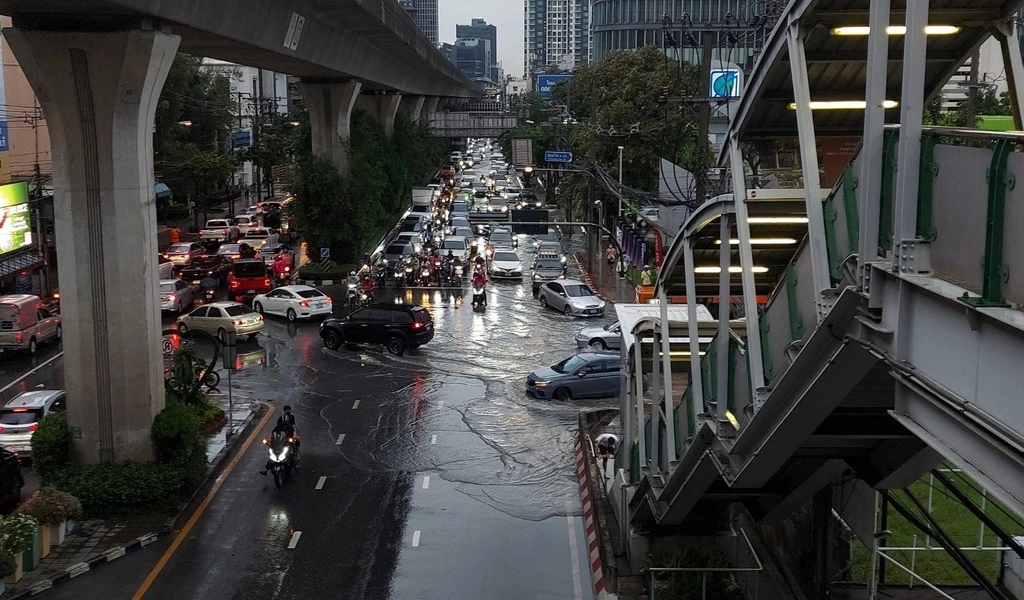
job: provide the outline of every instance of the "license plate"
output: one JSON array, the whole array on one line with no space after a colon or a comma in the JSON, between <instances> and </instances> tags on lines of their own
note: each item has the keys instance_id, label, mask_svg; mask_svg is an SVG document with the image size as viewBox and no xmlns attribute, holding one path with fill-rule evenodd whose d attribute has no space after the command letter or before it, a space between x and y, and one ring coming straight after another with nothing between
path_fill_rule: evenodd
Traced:
<instances>
[{"instance_id":1,"label":"license plate","mask_svg":"<svg viewBox=\"0 0 1024 600\"><path fill-rule=\"evenodd\" d=\"M201 280L192 280L192 282L190 282L194 285L197 285L201 284Z\"/></svg>"},{"instance_id":2,"label":"license plate","mask_svg":"<svg viewBox=\"0 0 1024 600\"><path fill-rule=\"evenodd\" d=\"M588 309L587 312L587 314L598 314L599 311L596 309Z\"/></svg>"},{"instance_id":3,"label":"license plate","mask_svg":"<svg viewBox=\"0 0 1024 600\"><path fill-rule=\"evenodd\" d=\"M321 302L317 302L319 303L315 303L314 308L323 308L324 306L325 305Z\"/></svg>"}]
</instances>

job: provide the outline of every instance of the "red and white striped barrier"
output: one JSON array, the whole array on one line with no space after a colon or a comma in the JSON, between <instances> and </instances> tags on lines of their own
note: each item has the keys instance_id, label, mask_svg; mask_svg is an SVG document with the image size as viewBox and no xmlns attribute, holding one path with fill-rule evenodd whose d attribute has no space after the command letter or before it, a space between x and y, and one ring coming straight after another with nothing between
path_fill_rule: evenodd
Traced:
<instances>
[{"instance_id":1,"label":"red and white striped barrier","mask_svg":"<svg viewBox=\"0 0 1024 600\"><path fill-rule=\"evenodd\" d=\"M616 597L607 591L602 568L602 563L600 555L600 538L597 528L594 503L587 474L586 458L582 444L584 435L581 431L577 433L574 446L576 462L576 472L582 504L584 527L595 600L604 600Z\"/></svg>"}]
</instances>

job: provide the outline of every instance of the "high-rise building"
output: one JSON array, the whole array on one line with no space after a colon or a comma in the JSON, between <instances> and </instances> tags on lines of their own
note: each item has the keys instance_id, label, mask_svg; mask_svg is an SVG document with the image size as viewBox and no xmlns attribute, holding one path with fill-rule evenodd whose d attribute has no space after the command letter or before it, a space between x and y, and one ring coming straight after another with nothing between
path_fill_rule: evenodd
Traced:
<instances>
[{"instance_id":1,"label":"high-rise building","mask_svg":"<svg viewBox=\"0 0 1024 600\"><path fill-rule=\"evenodd\" d=\"M591 0L525 0L525 62L527 75L532 77L539 73L571 71L574 67L588 64L590 59L590 8Z\"/></svg>"},{"instance_id":2,"label":"high-rise building","mask_svg":"<svg viewBox=\"0 0 1024 600\"><path fill-rule=\"evenodd\" d=\"M482 76L487 78L496 83L500 82L500 76L497 58L497 34L495 26L487 23L486 20L474 18L469 25L463 25L461 24L456 26L456 38L460 40L470 40L474 39L485 40L489 41L490 57Z\"/></svg>"},{"instance_id":3,"label":"high-rise building","mask_svg":"<svg viewBox=\"0 0 1024 600\"><path fill-rule=\"evenodd\" d=\"M702 26L723 24L728 16L741 24L748 24L765 11L763 2L751 2L747 0L663 0L656 2L649 0L593 0L592 13L593 61L598 62L613 51L634 49L652 45L663 47L663 33L662 18L667 15L673 20L672 32L676 38L685 33L679 24L682 14L689 17L695 37L699 38L699 31ZM762 27L758 29L744 29L737 44L716 44L714 59L737 64L750 68L753 60L763 44L771 27ZM699 62L701 49L684 45L680 50L684 60L695 64Z\"/></svg>"},{"instance_id":4,"label":"high-rise building","mask_svg":"<svg viewBox=\"0 0 1024 600\"><path fill-rule=\"evenodd\" d=\"M458 39L455 44L455 63L464 74L471 79L476 80L485 79L490 80L489 67L492 55L489 39Z\"/></svg>"},{"instance_id":5,"label":"high-rise building","mask_svg":"<svg viewBox=\"0 0 1024 600\"><path fill-rule=\"evenodd\" d=\"M438 0L399 0L400 6L406 10L417 25L426 34L432 45L437 46L439 39L438 10Z\"/></svg>"}]
</instances>

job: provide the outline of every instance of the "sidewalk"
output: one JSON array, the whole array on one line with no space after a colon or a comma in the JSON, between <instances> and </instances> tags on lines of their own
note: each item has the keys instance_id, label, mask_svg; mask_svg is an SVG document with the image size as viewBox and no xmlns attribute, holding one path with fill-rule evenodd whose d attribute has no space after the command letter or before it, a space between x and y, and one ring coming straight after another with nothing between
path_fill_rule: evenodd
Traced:
<instances>
[{"instance_id":1,"label":"sidewalk","mask_svg":"<svg viewBox=\"0 0 1024 600\"><path fill-rule=\"evenodd\" d=\"M592 252L576 251L574 255L580 270L582 280L590 286L601 297L607 302L618 303L635 303L637 300L635 288L625 279L620 279L613 268L604 261L602 256L594 256Z\"/></svg>"},{"instance_id":2,"label":"sidewalk","mask_svg":"<svg viewBox=\"0 0 1024 600\"><path fill-rule=\"evenodd\" d=\"M49 589L55 583L88 571L92 567L118 558L131 548L144 547L172 529L176 514L160 512L151 514L133 515L120 518L85 520L75 524L75 528L60 546L52 548L51 554L44 558L34 570L25 572L23 577L16 585L8 585L2 598L11 599ZM228 423L207 435L207 454L211 470L215 468L215 461L224 459L228 427ZM235 394L232 410L229 419L237 435L246 419L255 412L252 401L247 395ZM227 414L228 399L226 395L210 395Z\"/></svg>"}]
</instances>

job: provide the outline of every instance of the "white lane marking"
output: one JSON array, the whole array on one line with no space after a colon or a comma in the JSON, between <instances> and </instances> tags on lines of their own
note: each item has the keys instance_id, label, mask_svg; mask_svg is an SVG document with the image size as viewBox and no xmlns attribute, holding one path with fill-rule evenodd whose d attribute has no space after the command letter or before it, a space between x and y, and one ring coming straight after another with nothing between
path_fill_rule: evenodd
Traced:
<instances>
[{"instance_id":1,"label":"white lane marking","mask_svg":"<svg viewBox=\"0 0 1024 600\"><path fill-rule=\"evenodd\" d=\"M444 401L442 400L441 399L438 403L438 407L439 409L443 408Z\"/></svg>"},{"instance_id":2,"label":"white lane marking","mask_svg":"<svg viewBox=\"0 0 1024 600\"><path fill-rule=\"evenodd\" d=\"M430 444L432 445L436 444L437 439L437 435L432 435L431 438Z\"/></svg>"},{"instance_id":3,"label":"white lane marking","mask_svg":"<svg viewBox=\"0 0 1024 600\"><path fill-rule=\"evenodd\" d=\"M360 402L360 400L355 400L352 406L352 409L358 409Z\"/></svg>"},{"instance_id":4,"label":"white lane marking","mask_svg":"<svg viewBox=\"0 0 1024 600\"><path fill-rule=\"evenodd\" d=\"M318 480L315 487L315 490L322 490L325 484L326 480L326 476L321 476Z\"/></svg>"},{"instance_id":5,"label":"white lane marking","mask_svg":"<svg viewBox=\"0 0 1024 600\"><path fill-rule=\"evenodd\" d=\"M292 549L296 548L298 542L302 534L302 531L295 531L292 535L288 544L288 549Z\"/></svg>"},{"instance_id":6,"label":"white lane marking","mask_svg":"<svg viewBox=\"0 0 1024 600\"><path fill-rule=\"evenodd\" d=\"M346 434L342 433L343 434L339 434L336 440L336 445L341 445L345 438Z\"/></svg>"},{"instance_id":7,"label":"white lane marking","mask_svg":"<svg viewBox=\"0 0 1024 600\"><path fill-rule=\"evenodd\" d=\"M0 393L3 393L26 378L63 356L63 350L54 356L28 371L15 380L0 389Z\"/></svg>"},{"instance_id":8,"label":"white lane marking","mask_svg":"<svg viewBox=\"0 0 1024 600\"><path fill-rule=\"evenodd\" d=\"M573 597L577 600L583 600L582 587L580 582L581 576L581 569L579 561L576 534L575 516L567 516L568 535L570 551L572 572L572 580L574 593Z\"/></svg>"},{"instance_id":9,"label":"white lane marking","mask_svg":"<svg viewBox=\"0 0 1024 600\"><path fill-rule=\"evenodd\" d=\"M415 530L417 531L414 531L412 539L412 544L411 542L412 547L418 547L420 542L421 531L419 530Z\"/></svg>"},{"instance_id":10,"label":"white lane marking","mask_svg":"<svg viewBox=\"0 0 1024 600\"><path fill-rule=\"evenodd\" d=\"M422 489L426 490L427 489L429 488L430 476L424 476L422 485Z\"/></svg>"}]
</instances>

